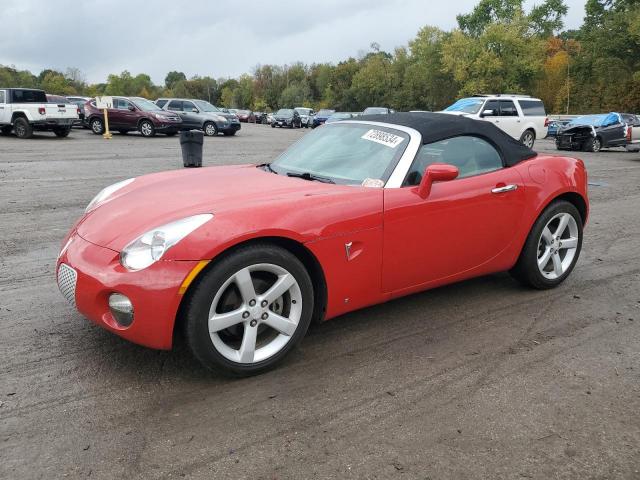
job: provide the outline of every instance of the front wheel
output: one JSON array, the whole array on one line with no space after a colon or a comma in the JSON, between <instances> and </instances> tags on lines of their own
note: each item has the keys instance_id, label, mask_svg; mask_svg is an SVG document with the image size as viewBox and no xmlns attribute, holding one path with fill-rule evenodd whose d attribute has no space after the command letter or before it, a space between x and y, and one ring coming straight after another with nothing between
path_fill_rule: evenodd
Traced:
<instances>
[{"instance_id":1,"label":"front wheel","mask_svg":"<svg viewBox=\"0 0 640 480\"><path fill-rule=\"evenodd\" d=\"M302 263L288 251L269 244L258 244L242 248L216 262L215 267L205 273L188 296L184 318L187 343L195 356L206 368L235 376L246 376L261 373L275 367L304 336L310 323L314 308L313 286L309 275Z\"/></svg>"},{"instance_id":2,"label":"front wheel","mask_svg":"<svg viewBox=\"0 0 640 480\"><path fill-rule=\"evenodd\" d=\"M218 132L218 130L216 124L212 122L206 122L204 126L204 131L205 135L210 136L217 136Z\"/></svg>"},{"instance_id":3,"label":"front wheel","mask_svg":"<svg viewBox=\"0 0 640 480\"><path fill-rule=\"evenodd\" d=\"M140 123L139 128L139 130L143 137L151 137L155 136L155 128L152 122L148 120L144 120Z\"/></svg>"},{"instance_id":4,"label":"front wheel","mask_svg":"<svg viewBox=\"0 0 640 480\"><path fill-rule=\"evenodd\" d=\"M556 287L566 279L573 269L580 255L583 237L583 225L581 216L576 207L567 201L562 200L554 202L544 210L534 225L527 239L517 264L510 273L522 283L537 289L548 289Z\"/></svg>"},{"instance_id":5,"label":"front wheel","mask_svg":"<svg viewBox=\"0 0 640 480\"><path fill-rule=\"evenodd\" d=\"M584 147L584 151L592 152L596 153L600 151L602 147L602 142L600 138L598 137L594 137L596 138L592 138L585 142Z\"/></svg>"},{"instance_id":6,"label":"front wheel","mask_svg":"<svg viewBox=\"0 0 640 480\"><path fill-rule=\"evenodd\" d=\"M531 130L527 130L521 135L520 142L529 148L533 148L533 146L535 142L535 133Z\"/></svg>"}]
</instances>

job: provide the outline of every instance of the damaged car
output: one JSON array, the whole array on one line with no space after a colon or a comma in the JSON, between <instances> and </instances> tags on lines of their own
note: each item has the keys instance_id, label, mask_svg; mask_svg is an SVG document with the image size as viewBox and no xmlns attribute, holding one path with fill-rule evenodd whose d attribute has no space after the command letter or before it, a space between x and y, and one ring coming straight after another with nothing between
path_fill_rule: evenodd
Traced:
<instances>
[{"instance_id":1,"label":"damaged car","mask_svg":"<svg viewBox=\"0 0 640 480\"><path fill-rule=\"evenodd\" d=\"M574 119L558 131L556 138L556 147L560 150L579 150L593 152L597 152L606 147L624 147L628 144L627 125L624 120L622 114L614 112L607 114L586 115Z\"/></svg>"}]
</instances>

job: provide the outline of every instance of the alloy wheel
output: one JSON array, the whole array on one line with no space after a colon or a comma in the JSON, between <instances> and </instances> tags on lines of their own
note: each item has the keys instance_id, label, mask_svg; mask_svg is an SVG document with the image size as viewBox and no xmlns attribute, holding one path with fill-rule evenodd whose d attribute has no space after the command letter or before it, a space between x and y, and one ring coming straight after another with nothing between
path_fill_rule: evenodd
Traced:
<instances>
[{"instance_id":1,"label":"alloy wheel","mask_svg":"<svg viewBox=\"0 0 640 480\"><path fill-rule=\"evenodd\" d=\"M533 133L532 133L528 131L524 133L522 143L529 148L532 148L534 144L535 139Z\"/></svg>"},{"instance_id":2,"label":"alloy wheel","mask_svg":"<svg viewBox=\"0 0 640 480\"><path fill-rule=\"evenodd\" d=\"M274 356L285 347L295 333L302 315L302 294L299 284L293 275L281 266L266 263L251 265L238 271L225 281L216 293L210 307L208 321L209 334L215 349L228 360L244 364L260 362Z\"/></svg>"},{"instance_id":3,"label":"alloy wheel","mask_svg":"<svg viewBox=\"0 0 640 480\"><path fill-rule=\"evenodd\" d=\"M97 134L103 133L102 132L102 123L98 120L93 120L91 124L92 128L92 131Z\"/></svg>"},{"instance_id":4,"label":"alloy wheel","mask_svg":"<svg viewBox=\"0 0 640 480\"><path fill-rule=\"evenodd\" d=\"M141 133L145 136L151 136L153 132L153 127L150 122L143 122L140 129L141 129Z\"/></svg>"},{"instance_id":5,"label":"alloy wheel","mask_svg":"<svg viewBox=\"0 0 640 480\"><path fill-rule=\"evenodd\" d=\"M217 131L215 125L211 123L207 123L206 127L205 128L205 132L207 136L213 136L217 134Z\"/></svg>"},{"instance_id":6,"label":"alloy wheel","mask_svg":"<svg viewBox=\"0 0 640 480\"><path fill-rule=\"evenodd\" d=\"M573 216L565 212L561 212L551 218L543 230L538 242L537 257L537 263L540 273L546 278L552 280L559 278L570 268L574 260L577 250L579 242L579 231L576 221Z\"/></svg>"}]
</instances>

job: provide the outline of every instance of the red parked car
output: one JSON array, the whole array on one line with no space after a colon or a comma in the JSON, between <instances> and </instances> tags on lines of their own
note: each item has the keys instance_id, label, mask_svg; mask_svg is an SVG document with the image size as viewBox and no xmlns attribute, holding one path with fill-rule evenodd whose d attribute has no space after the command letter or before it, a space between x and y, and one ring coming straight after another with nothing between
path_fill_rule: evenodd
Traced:
<instances>
[{"instance_id":1,"label":"red parked car","mask_svg":"<svg viewBox=\"0 0 640 480\"><path fill-rule=\"evenodd\" d=\"M310 323L423 290L508 269L519 281L538 289L554 288L566 279L578 261L588 214L587 175L582 160L537 154L488 122L441 114L396 113L331 123L303 137L272 163L162 172L122 181L99 192L64 240L57 264L57 281L64 296L94 323L133 342L157 349L170 349L177 328L183 328L192 353L207 367L235 375L256 374L274 366L302 339Z\"/></svg>"},{"instance_id":2,"label":"red parked car","mask_svg":"<svg viewBox=\"0 0 640 480\"><path fill-rule=\"evenodd\" d=\"M235 113L238 117L241 122L246 123L254 123L256 122L256 118L253 111L247 110L235 110Z\"/></svg>"},{"instance_id":3,"label":"red parked car","mask_svg":"<svg viewBox=\"0 0 640 480\"><path fill-rule=\"evenodd\" d=\"M126 134L131 131L138 130L144 137L153 137L157 133L163 133L167 135L174 135L181 130L182 120L180 116L172 112L165 111L149 100L139 97L113 97L113 108L108 110L109 128L122 134ZM85 105L85 121L94 134L103 134L105 129L103 111L96 108L95 100L90 100Z\"/></svg>"}]
</instances>

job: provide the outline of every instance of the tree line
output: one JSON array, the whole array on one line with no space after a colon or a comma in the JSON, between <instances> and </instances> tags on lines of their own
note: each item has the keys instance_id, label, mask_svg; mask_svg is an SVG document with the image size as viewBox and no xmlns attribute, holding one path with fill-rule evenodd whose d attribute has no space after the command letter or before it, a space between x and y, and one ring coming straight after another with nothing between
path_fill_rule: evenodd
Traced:
<instances>
[{"instance_id":1,"label":"tree line","mask_svg":"<svg viewBox=\"0 0 640 480\"><path fill-rule=\"evenodd\" d=\"M567 8L564 0L546 0L526 11L521 0L481 0L471 12L457 17L458 27L448 32L433 26L424 26L409 43L390 52L384 51L374 41L368 51L336 63L277 65L258 65L253 71L238 78L187 77L183 72L173 71L167 74L163 85L155 85L148 74L133 75L128 71L109 75L105 83L88 84L80 70L71 68L64 72L47 69L36 75L14 67L0 66L0 86L36 87L57 94L142 96L148 98L171 96L205 99L216 105L262 111L295 106L337 109L343 111L360 111L369 106L386 106L400 110L440 110L462 96L480 93L509 93L528 94L542 98L549 113L581 113L611 111L640 112L640 0L587 0L584 20L579 29L571 30L563 29Z\"/></svg>"}]
</instances>

